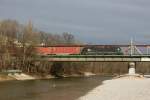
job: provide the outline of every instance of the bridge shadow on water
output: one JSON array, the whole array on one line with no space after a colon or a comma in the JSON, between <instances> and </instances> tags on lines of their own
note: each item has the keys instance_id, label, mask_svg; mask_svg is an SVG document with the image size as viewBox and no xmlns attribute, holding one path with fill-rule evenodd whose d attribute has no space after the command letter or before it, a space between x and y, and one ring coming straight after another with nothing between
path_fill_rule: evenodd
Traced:
<instances>
[{"instance_id":1,"label":"bridge shadow on water","mask_svg":"<svg viewBox=\"0 0 150 100\"><path fill-rule=\"evenodd\" d=\"M80 97L86 94L91 90L98 86L98 85L102 84L102 81L109 79L111 79L111 77L93 76L92 77L88 77L72 78L64 78L45 80L39 80L23 81L19 81L1 82L0 85L0 100L76 100Z\"/></svg>"}]
</instances>

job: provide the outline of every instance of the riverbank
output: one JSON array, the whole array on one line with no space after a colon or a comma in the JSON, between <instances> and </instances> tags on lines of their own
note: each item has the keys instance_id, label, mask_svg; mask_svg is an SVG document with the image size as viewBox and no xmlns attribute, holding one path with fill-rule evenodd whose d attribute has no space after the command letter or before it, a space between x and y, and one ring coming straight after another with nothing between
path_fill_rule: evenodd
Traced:
<instances>
[{"instance_id":1,"label":"riverbank","mask_svg":"<svg viewBox=\"0 0 150 100\"><path fill-rule=\"evenodd\" d=\"M76 77L84 77L99 76L106 76L115 77L116 75L101 74L96 74L89 72L85 72L81 74L76 74L66 75L62 75L58 77L50 75L51 74L47 75L43 75L31 74L30 75L25 73L17 74L18 73L14 74L0 74L0 81L9 81L16 80L20 81L21 80L31 80L42 79L46 79L61 78L67 78L71 77L69 78L73 77L71 78Z\"/></svg>"},{"instance_id":2,"label":"riverbank","mask_svg":"<svg viewBox=\"0 0 150 100\"><path fill-rule=\"evenodd\" d=\"M104 81L102 85L98 86L92 90L90 91L85 95L79 98L78 100L150 100L150 85L149 87L150 82L150 78L135 78L131 77L129 78L120 78L109 80Z\"/></svg>"},{"instance_id":3,"label":"riverbank","mask_svg":"<svg viewBox=\"0 0 150 100\"><path fill-rule=\"evenodd\" d=\"M0 81L6 81L19 80L32 80L36 78L34 77L33 77L24 73L20 73L22 74L14 73L16 74L7 74L9 75L5 74L0 74Z\"/></svg>"},{"instance_id":4,"label":"riverbank","mask_svg":"<svg viewBox=\"0 0 150 100\"><path fill-rule=\"evenodd\" d=\"M4 75L0 74L0 82L2 81L6 81L17 80L7 75Z\"/></svg>"}]
</instances>

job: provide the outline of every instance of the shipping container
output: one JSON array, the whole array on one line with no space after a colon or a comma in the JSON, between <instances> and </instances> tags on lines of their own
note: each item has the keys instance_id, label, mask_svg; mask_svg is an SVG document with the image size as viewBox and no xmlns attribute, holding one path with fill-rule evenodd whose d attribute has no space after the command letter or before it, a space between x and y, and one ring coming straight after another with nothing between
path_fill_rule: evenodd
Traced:
<instances>
[{"instance_id":1,"label":"shipping container","mask_svg":"<svg viewBox=\"0 0 150 100\"><path fill-rule=\"evenodd\" d=\"M81 47L37 47L36 49L39 54L42 55L67 55L76 54L80 54L81 50Z\"/></svg>"}]
</instances>

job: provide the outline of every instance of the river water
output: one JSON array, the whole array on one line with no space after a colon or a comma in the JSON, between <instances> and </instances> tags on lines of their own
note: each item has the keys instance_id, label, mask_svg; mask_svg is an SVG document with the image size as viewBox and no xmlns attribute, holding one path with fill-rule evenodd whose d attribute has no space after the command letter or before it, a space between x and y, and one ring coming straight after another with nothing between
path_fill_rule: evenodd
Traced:
<instances>
[{"instance_id":1,"label":"river water","mask_svg":"<svg viewBox=\"0 0 150 100\"><path fill-rule=\"evenodd\" d=\"M94 76L93 76L92 77L88 77L72 78L51 79L49 80L39 80L21 81L17 81L1 82L0 85L0 100L75 100L84 95L91 90L102 83L103 79L104 80L110 79L110 77Z\"/></svg>"}]
</instances>

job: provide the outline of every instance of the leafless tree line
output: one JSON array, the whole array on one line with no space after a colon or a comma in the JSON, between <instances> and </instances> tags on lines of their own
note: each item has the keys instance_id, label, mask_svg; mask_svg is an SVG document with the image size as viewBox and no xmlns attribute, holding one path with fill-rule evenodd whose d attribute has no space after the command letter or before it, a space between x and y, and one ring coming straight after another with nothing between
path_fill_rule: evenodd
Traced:
<instances>
[{"instance_id":1,"label":"leafless tree line","mask_svg":"<svg viewBox=\"0 0 150 100\"><path fill-rule=\"evenodd\" d=\"M115 63L111 62L107 63L103 62L63 62L65 63L60 62L56 62L38 61L34 60L38 57L34 47L37 46L42 45L46 45L67 44L75 44L78 42L77 41L73 35L69 33L65 32L61 34L54 34L41 31L33 27L33 25L31 21L29 21L27 25L23 25L14 20L4 20L0 21L0 70L7 69L19 69L27 73L43 75L46 75L51 74L56 76L67 75L79 74L81 75L85 72L90 72L98 74L114 74L114 73L118 74L127 73L128 71L128 64L126 63L117 62ZM137 71L140 73L150 73L150 63L143 64L139 63L137 67ZM141 66L144 67L140 71Z\"/></svg>"},{"instance_id":2,"label":"leafless tree line","mask_svg":"<svg viewBox=\"0 0 150 100\"><path fill-rule=\"evenodd\" d=\"M36 52L34 47L36 46L47 45L66 44L75 44L75 39L73 35L67 32L65 32L61 34L54 34L41 31L33 27L33 25L31 21L29 21L27 25L23 25L19 23L15 20L3 20L1 21L0 22L0 70L5 69L20 69L26 72L45 72L42 70L46 70L48 66L50 66L48 62L43 62L37 65L34 60L33 58L35 58L37 57ZM33 59L31 61L30 57L31 58ZM40 67L41 66L43 67Z\"/></svg>"}]
</instances>

